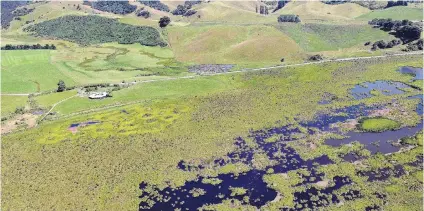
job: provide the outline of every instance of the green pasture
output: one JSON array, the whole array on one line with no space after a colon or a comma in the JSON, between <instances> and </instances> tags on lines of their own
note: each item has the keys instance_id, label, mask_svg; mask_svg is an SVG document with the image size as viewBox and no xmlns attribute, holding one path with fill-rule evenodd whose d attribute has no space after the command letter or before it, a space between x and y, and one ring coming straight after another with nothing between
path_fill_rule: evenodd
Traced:
<instances>
[{"instance_id":1,"label":"green pasture","mask_svg":"<svg viewBox=\"0 0 424 211\"><path fill-rule=\"evenodd\" d=\"M374 10L369 13L357 17L357 19L362 20L371 20L375 18L390 18L396 20L402 20L406 19L411 20L416 20L420 21L423 20L423 9L421 8L404 7L400 6L395 6L397 7L391 7L386 9L378 10Z\"/></svg>"},{"instance_id":2,"label":"green pasture","mask_svg":"<svg viewBox=\"0 0 424 211\"><path fill-rule=\"evenodd\" d=\"M14 112L15 112L16 108L20 107L24 107L27 105L28 97L26 96L10 96L2 95L1 98L1 116L6 116Z\"/></svg>"},{"instance_id":3,"label":"green pasture","mask_svg":"<svg viewBox=\"0 0 424 211\"><path fill-rule=\"evenodd\" d=\"M367 25L356 25L358 24L344 25L318 24L311 23L301 24L284 23L276 25L276 28L290 36L304 50L308 52L328 51L337 50L358 46L358 45L363 46L364 43L368 41L372 42L379 40L390 40L395 37L389 35L385 32Z\"/></svg>"}]
</instances>

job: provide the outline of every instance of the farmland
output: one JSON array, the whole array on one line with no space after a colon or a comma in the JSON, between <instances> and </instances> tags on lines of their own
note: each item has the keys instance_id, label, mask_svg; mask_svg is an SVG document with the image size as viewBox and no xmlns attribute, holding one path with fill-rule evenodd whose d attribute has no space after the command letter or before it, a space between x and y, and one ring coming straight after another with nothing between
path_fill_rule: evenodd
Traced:
<instances>
[{"instance_id":1,"label":"farmland","mask_svg":"<svg viewBox=\"0 0 424 211\"><path fill-rule=\"evenodd\" d=\"M282 2L242 1L160 2L54 2L23 3L22 15L11 13L2 23L2 48L1 56L2 176L2 209L9 210L344 210L412 210L423 210L423 170L422 166L423 128L422 40L416 37L422 32L422 4L416 3L386 7L384 3L298 1ZM397 29L405 29L402 36L413 34L412 42L389 47L374 47L380 43L402 38ZM382 24L388 30L383 30L367 23L374 18L408 19L413 21L393 21L397 28L393 32L390 20ZM47 44L55 48L38 48ZM164 16L171 18L166 26Z\"/></svg>"}]
</instances>

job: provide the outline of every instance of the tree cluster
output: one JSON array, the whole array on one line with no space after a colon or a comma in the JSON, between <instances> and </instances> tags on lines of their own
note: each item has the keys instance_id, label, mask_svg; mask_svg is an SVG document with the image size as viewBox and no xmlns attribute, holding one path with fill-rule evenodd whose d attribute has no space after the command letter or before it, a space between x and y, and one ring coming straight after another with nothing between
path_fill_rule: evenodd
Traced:
<instances>
[{"instance_id":1,"label":"tree cluster","mask_svg":"<svg viewBox=\"0 0 424 211\"><path fill-rule=\"evenodd\" d=\"M139 17L143 17L147 19L148 18L151 16L150 12L146 10L144 10L144 7L142 8L138 10L137 10L135 14Z\"/></svg>"},{"instance_id":2,"label":"tree cluster","mask_svg":"<svg viewBox=\"0 0 424 211\"><path fill-rule=\"evenodd\" d=\"M39 44L31 45L26 45L28 44L22 45L16 45L6 44L5 46L1 47L1 50L36 50L41 49L52 50L56 50L56 46L54 44L48 45L50 44L46 44L43 46Z\"/></svg>"},{"instance_id":3,"label":"tree cluster","mask_svg":"<svg viewBox=\"0 0 424 211\"><path fill-rule=\"evenodd\" d=\"M35 9L28 9L24 7L25 8L19 8L13 11L12 14L15 16L23 16L28 14L32 12Z\"/></svg>"},{"instance_id":4,"label":"tree cluster","mask_svg":"<svg viewBox=\"0 0 424 211\"><path fill-rule=\"evenodd\" d=\"M397 6L407 6L408 4L408 2L406 1L388 1L387 4L386 8Z\"/></svg>"},{"instance_id":5,"label":"tree cluster","mask_svg":"<svg viewBox=\"0 0 424 211\"><path fill-rule=\"evenodd\" d=\"M414 51L423 50L423 39L420 39L415 42L412 42L407 45L406 49L403 50L406 51Z\"/></svg>"},{"instance_id":6,"label":"tree cluster","mask_svg":"<svg viewBox=\"0 0 424 211\"><path fill-rule=\"evenodd\" d=\"M99 16L90 15L86 16L77 16L72 15L68 16L65 16L35 24L24 28L24 30L32 33L33 35L43 37L52 37L79 43L83 45L95 44L113 42L117 42L123 44L139 43L143 45L152 46L166 46L167 44L162 39L159 33L155 28L147 26L137 26L121 23L116 19L112 19Z\"/></svg>"},{"instance_id":7,"label":"tree cluster","mask_svg":"<svg viewBox=\"0 0 424 211\"><path fill-rule=\"evenodd\" d=\"M289 0L278 0L276 8L272 11L275 12L282 8L289 2L291 1Z\"/></svg>"},{"instance_id":8,"label":"tree cluster","mask_svg":"<svg viewBox=\"0 0 424 211\"><path fill-rule=\"evenodd\" d=\"M140 0L139 2L145 5L158 10L168 12L170 11L169 7L158 0L148 1Z\"/></svg>"},{"instance_id":9,"label":"tree cluster","mask_svg":"<svg viewBox=\"0 0 424 211\"><path fill-rule=\"evenodd\" d=\"M369 22L370 25L374 25L385 31L387 31L391 32L397 37L401 39L404 43L408 43L415 40L419 39L421 35L422 30L422 26L418 24L408 20L393 20L389 18L390 19L374 19L370 21Z\"/></svg>"},{"instance_id":10,"label":"tree cluster","mask_svg":"<svg viewBox=\"0 0 424 211\"><path fill-rule=\"evenodd\" d=\"M393 48L395 46L402 44L401 40L395 39L393 40L392 40L387 43L385 41L381 40L374 43L373 44L371 50L374 50L372 51L379 49Z\"/></svg>"},{"instance_id":11,"label":"tree cluster","mask_svg":"<svg viewBox=\"0 0 424 211\"><path fill-rule=\"evenodd\" d=\"M294 22L296 23L301 22L301 21L298 15L280 15L278 18L278 22Z\"/></svg>"},{"instance_id":12,"label":"tree cluster","mask_svg":"<svg viewBox=\"0 0 424 211\"><path fill-rule=\"evenodd\" d=\"M86 1L83 3L90 6L94 9L111 13L125 15L123 14L128 14L133 12L136 10L137 6L129 4L129 2L127 1L105 1L101 0L103 1L96 1L90 2Z\"/></svg>"},{"instance_id":13,"label":"tree cluster","mask_svg":"<svg viewBox=\"0 0 424 211\"><path fill-rule=\"evenodd\" d=\"M184 5L178 5L176 9L171 12L174 15L190 16L196 13L198 11L191 9L193 5L201 3L201 1L185 1Z\"/></svg>"}]
</instances>

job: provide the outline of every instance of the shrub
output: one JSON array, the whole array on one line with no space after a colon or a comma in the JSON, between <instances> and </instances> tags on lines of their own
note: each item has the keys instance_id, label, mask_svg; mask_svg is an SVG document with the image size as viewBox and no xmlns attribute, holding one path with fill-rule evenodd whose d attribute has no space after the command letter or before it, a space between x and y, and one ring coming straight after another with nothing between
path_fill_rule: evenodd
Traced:
<instances>
[{"instance_id":1,"label":"shrub","mask_svg":"<svg viewBox=\"0 0 424 211\"><path fill-rule=\"evenodd\" d=\"M318 54L314 55L313 55L308 58L309 61L318 61L323 60L322 56Z\"/></svg>"},{"instance_id":2,"label":"shrub","mask_svg":"<svg viewBox=\"0 0 424 211\"><path fill-rule=\"evenodd\" d=\"M367 42L363 45L367 46L371 44L372 43L368 41L369 42Z\"/></svg>"},{"instance_id":3,"label":"shrub","mask_svg":"<svg viewBox=\"0 0 424 211\"><path fill-rule=\"evenodd\" d=\"M24 114L25 112L25 107L18 107L16 108L14 113L17 114Z\"/></svg>"},{"instance_id":4,"label":"shrub","mask_svg":"<svg viewBox=\"0 0 424 211\"><path fill-rule=\"evenodd\" d=\"M66 86L63 80L60 80L57 85L58 85L57 93L58 92L62 92L66 90Z\"/></svg>"},{"instance_id":5,"label":"shrub","mask_svg":"<svg viewBox=\"0 0 424 211\"><path fill-rule=\"evenodd\" d=\"M406 49L403 50L406 51L414 51L423 50L423 39L420 39L414 43L410 43L408 44Z\"/></svg>"},{"instance_id":6,"label":"shrub","mask_svg":"<svg viewBox=\"0 0 424 211\"><path fill-rule=\"evenodd\" d=\"M166 43L162 39L158 31L152 27L144 26L137 26L121 23L117 20L98 16L75 16L66 16L51 20L46 21L26 27L24 30L32 33L37 36L44 37L53 37L70 41L76 42L83 45L104 43L111 42L117 42L123 44L139 43L148 46L166 46Z\"/></svg>"},{"instance_id":7,"label":"shrub","mask_svg":"<svg viewBox=\"0 0 424 211\"><path fill-rule=\"evenodd\" d=\"M294 22L296 23L301 22L301 21L298 15L280 15L278 18L278 22Z\"/></svg>"},{"instance_id":8,"label":"shrub","mask_svg":"<svg viewBox=\"0 0 424 211\"><path fill-rule=\"evenodd\" d=\"M149 11L145 10L143 9L145 8L143 8L139 9L136 13L136 14L139 18L140 16L146 18L146 19L150 17L151 16Z\"/></svg>"},{"instance_id":9,"label":"shrub","mask_svg":"<svg viewBox=\"0 0 424 211\"><path fill-rule=\"evenodd\" d=\"M408 2L406 1L388 1L387 4L386 8L397 6L407 6L408 4Z\"/></svg>"},{"instance_id":10,"label":"shrub","mask_svg":"<svg viewBox=\"0 0 424 211\"><path fill-rule=\"evenodd\" d=\"M169 17L165 16L161 18L160 18L159 22L159 26L162 28L166 27L171 21L171 19Z\"/></svg>"}]
</instances>

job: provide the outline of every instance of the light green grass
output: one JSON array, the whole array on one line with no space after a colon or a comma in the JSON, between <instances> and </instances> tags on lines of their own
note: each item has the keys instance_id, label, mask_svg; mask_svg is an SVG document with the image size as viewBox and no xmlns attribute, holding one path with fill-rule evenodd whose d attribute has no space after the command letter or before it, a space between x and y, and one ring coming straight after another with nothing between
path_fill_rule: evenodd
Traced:
<instances>
[{"instance_id":1,"label":"light green grass","mask_svg":"<svg viewBox=\"0 0 424 211\"><path fill-rule=\"evenodd\" d=\"M57 69L50 61L51 50L14 50L12 51L2 51L2 76L1 80L2 84L2 93L30 93L49 90L57 88L57 84L59 80L63 80L68 86L75 85L75 81L65 75L59 71ZM37 83L39 83L39 91L38 88Z\"/></svg>"},{"instance_id":2,"label":"light green grass","mask_svg":"<svg viewBox=\"0 0 424 211\"><path fill-rule=\"evenodd\" d=\"M183 64L174 61L172 49L166 48L141 46L140 44L122 45L115 43L110 43L98 46L80 47L68 42L54 42L58 49L53 51L43 50L30 50L2 51L2 93L32 93L36 92L56 89L59 80L64 80L67 86L80 85L98 83L118 83L123 81L148 80L161 78L169 76L185 75L189 74ZM13 41L13 36L8 36L7 41ZM39 83L40 90L35 82ZM19 37L18 43L22 43Z\"/></svg>"},{"instance_id":3,"label":"light green grass","mask_svg":"<svg viewBox=\"0 0 424 211\"><path fill-rule=\"evenodd\" d=\"M358 45L362 45L368 41L393 39L394 37L389 35L385 32L378 29L375 29L368 25L341 25L319 24L297 24L285 23L276 25L276 28L287 34L299 44L304 50L309 52L326 51L336 50L353 47Z\"/></svg>"},{"instance_id":4,"label":"light green grass","mask_svg":"<svg viewBox=\"0 0 424 211\"><path fill-rule=\"evenodd\" d=\"M71 91L58 92L46 95L41 95L34 98L36 99L34 99L40 107L47 108L60 101L75 95L77 94L77 91L75 90L69 90Z\"/></svg>"},{"instance_id":5,"label":"light green grass","mask_svg":"<svg viewBox=\"0 0 424 211\"><path fill-rule=\"evenodd\" d=\"M219 64L259 64L263 65L280 64L281 58L285 58L285 62L298 62L302 60L303 52L293 39L282 33L271 26L259 25L208 25L204 26L170 27L168 33L169 41L175 54L176 59L182 62L206 64L208 63Z\"/></svg>"},{"instance_id":6,"label":"light green grass","mask_svg":"<svg viewBox=\"0 0 424 211\"><path fill-rule=\"evenodd\" d=\"M423 20L423 12L422 8L415 8L399 6L395 6L397 7L393 7L381 10L374 10L367 14L362 15L358 17L357 18L357 19L364 20L371 20L375 18L390 18L396 20L401 20L405 19L412 20L416 20L420 21Z\"/></svg>"},{"instance_id":7,"label":"light green grass","mask_svg":"<svg viewBox=\"0 0 424 211\"><path fill-rule=\"evenodd\" d=\"M393 130L398 128L402 125L400 123L390 119L378 117L376 118L369 118L362 120L361 121L359 127L361 130L371 132L379 132L389 130Z\"/></svg>"},{"instance_id":8,"label":"light green grass","mask_svg":"<svg viewBox=\"0 0 424 211\"><path fill-rule=\"evenodd\" d=\"M3 95L2 97L1 95L1 116L5 116L15 112L15 109L19 107L24 107L27 105L28 97L26 96L7 96Z\"/></svg>"}]
</instances>

